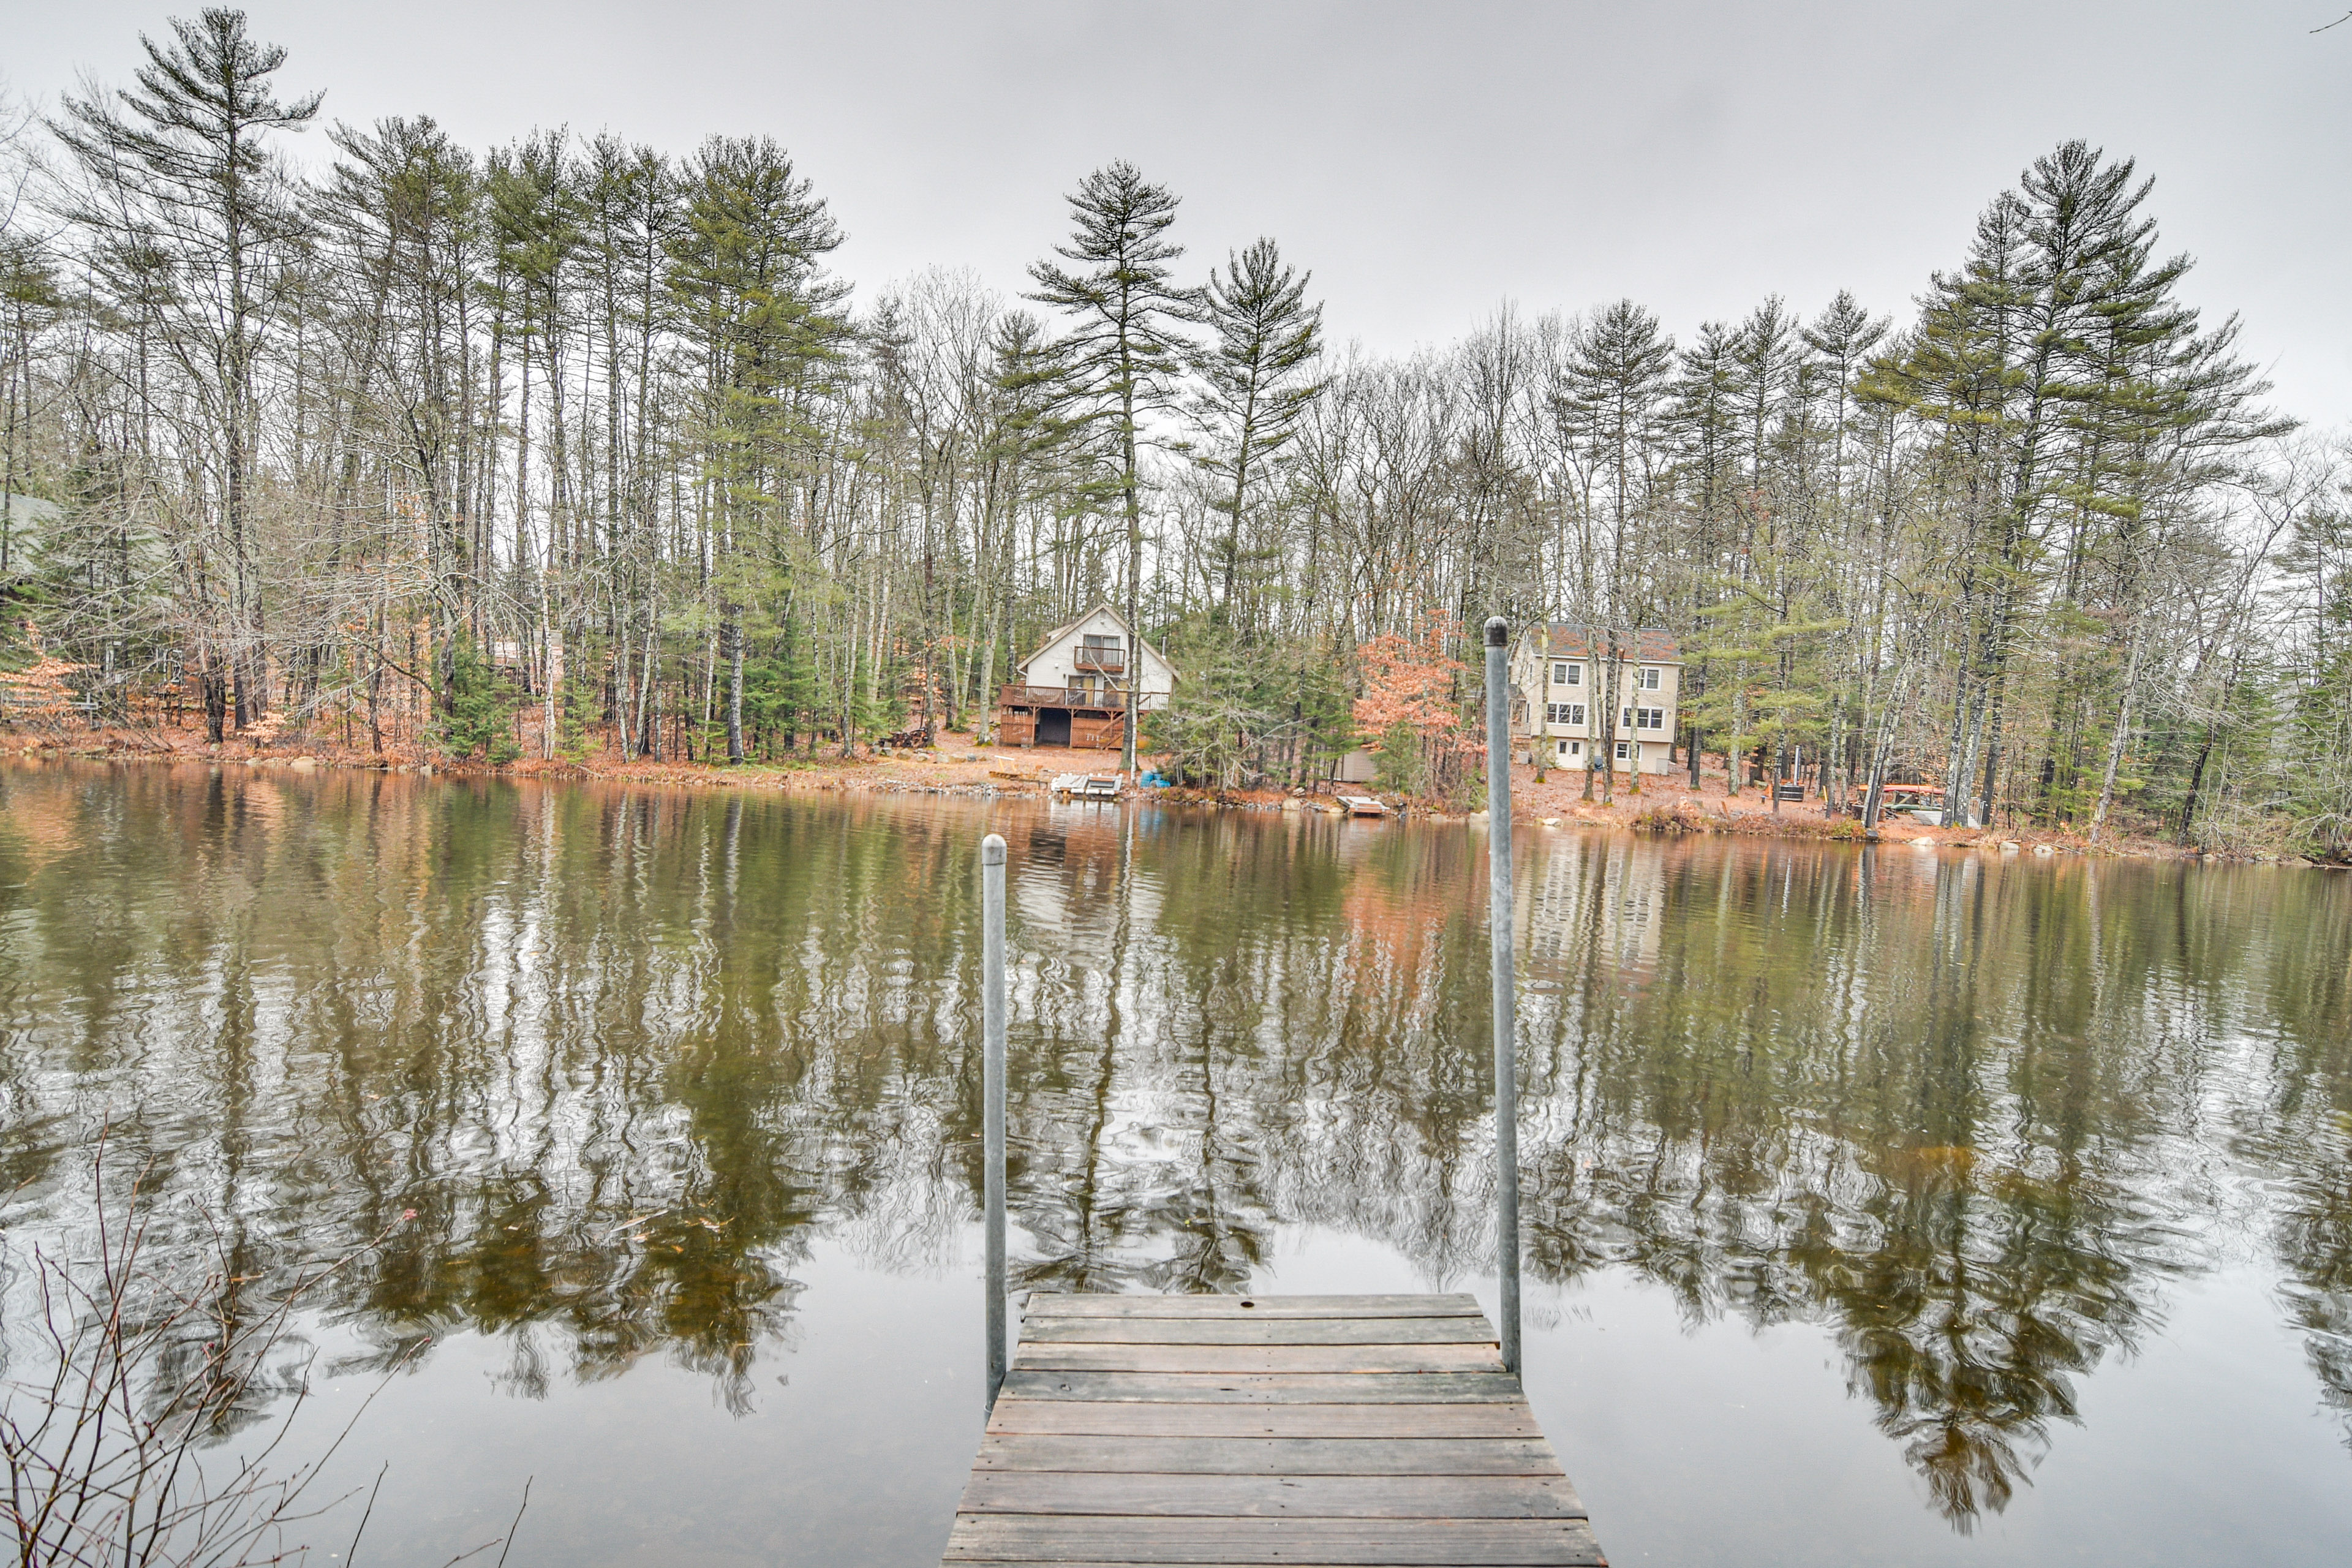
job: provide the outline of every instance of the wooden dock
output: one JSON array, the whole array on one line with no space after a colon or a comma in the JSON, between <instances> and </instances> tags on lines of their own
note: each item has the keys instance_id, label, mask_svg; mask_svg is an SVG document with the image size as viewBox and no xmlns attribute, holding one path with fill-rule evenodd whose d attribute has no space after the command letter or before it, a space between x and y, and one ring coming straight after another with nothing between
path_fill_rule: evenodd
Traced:
<instances>
[{"instance_id":1,"label":"wooden dock","mask_svg":"<svg viewBox=\"0 0 2352 1568\"><path fill-rule=\"evenodd\" d=\"M1541 1568L1603 1563L1584 1510L1505 1363L1495 1331L1470 1295L1321 1296L1037 1295L1029 1298L1019 1340L956 1518L944 1564L1139 1564Z\"/></svg>"}]
</instances>

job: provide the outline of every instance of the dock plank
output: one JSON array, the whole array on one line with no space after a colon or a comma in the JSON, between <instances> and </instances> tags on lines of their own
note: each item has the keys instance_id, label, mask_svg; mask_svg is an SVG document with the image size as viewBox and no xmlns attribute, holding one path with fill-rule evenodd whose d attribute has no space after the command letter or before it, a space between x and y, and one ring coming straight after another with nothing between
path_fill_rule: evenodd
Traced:
<instances>
[{"instance_id":1,"label":"dock plank","mask_svg":"<svg viewBox=\"0 0 2352 1568\"><path fill-rule=\"evenodd\" d=\"M1095 1371L1159 1373L1312 1373L1503 1372L1499 1348L1494 1342L1391 1345L1316 1345L1043 1343L1024 1340L1011 1363L1021 1370Z\"/></svg>"},{"instance_id":2,"label":"dock plank","mask_svg":"<svg viewBox=\"0 0 2352 1568\"><path fill-rule=\"evenodd\" d=\"M1009 1372L1002 1393L1014 1397L1100 1401L1238 1403L1381 1404L1477 1402L1524 1403L1518 1381L1501 1372L1334 1374L1286 1373L1256 1373L1093 1372L1072 1370L1024 1370L1017 1366Z\"/></svg>"},{"instance_id":3,"label":"dock plank","mask_svg":"<svg viewBox=\"0 0 2352 1568\"><path fill-rule=\"evenodd\" d=\"M1412 1404L1391 1401L1350 1404L1235 1403L1081 1399L1064 1396L1001 1399L990 1423L989 1432L1063 1436L1257 1438L1539 1438L1543 1434L1524 1406L1498 1400Z\"/></svg>"},{"instance_id":4,"label":"dock plank","mask_svg":"<svg viewBox=\"0 0 2352 1568\"><path fill-rule=\"evenodd\" d=\"M1563 1476L1464 1476L1102 1473L1046 1473L1024 1471L976 1473L964 1494L961 1510L981 1514L1121 1516L1139 1518L1282 1518L1414 1520L1583 1518L1585 1513Z\"/></svg>"},{"instance_id":5,"label":"dock plank","mask_svg":"<svg viewBox=\"0 0 2352 1568\"><path fill-rule=\"evenodd\" d=\"M1525 1475L1560 1476L1560 1466L1549 1444L1539 1437L1431 1437L1387 1433L1376 1436L1303 1437L1012 1434L992 1433L983 1439L974 1471L1021 1471L1282 1475L1425 1476Z\"/></svg>"},{"instance_id":6,"label":"dock plank","mask_svg":"<svg viewBox=\"0 0 2352 1568\"><path fill-rule=\"evenodd\" d=\"M1024 1342L1032 1344L1091 1343L1227 1344L1280 1345L1496 1343L1482 1316L1381 1317L1355 1320L1322 1317L1276 1317L1257 1319L1228 1316L1184 1318L1038 1317L1024 1323Z\"/></svg>"},{"instance_id":7,"label":"dock plank","mask_svg":"<svg viewBox=\"0 0 2352 1568\"><path fill-rule=\"evenodd\" d=\"M1056 1517L960 1514L942 1563L1106 1563L1125 1564L1268 1565L1309 1563L1352 1568L1606 1568L1588 1523L1582 1519L1528 1520L1173 1519L1112 1516Z\"/></svg>"},{"instance_id":8,"label":"dock plank","mask_svg":"<svg viewBox=\"0 0 2352 1568\"><path fill-rule=\"evenodd\" d=\"M1038 1292L1028 1299L1024 1316L1031 1321L1046 1317L1179 1318L1234 1317L1240 1318L1329 1318L1360 1320L1365 1318L1454 1316L1484 1319L1483 1310L1470 1294L1337 1296L1127 1295Z\"/></svg>"},{"instance_id":9,"label":"dock plank","mask_svg":"<svg viewBox=\"0 0 2352 1568\"><path fill-rule=\"evenodd\" d=\"M1030 1297L1024 1332L982 1440L942 1563L1051 1568L1598 1568L1603 1562L1577 1495L1528 1409L1517 1378L1503 1371L1494 1331L1468 1295L1357 1297Z\"/></svg>"}]
</instances>

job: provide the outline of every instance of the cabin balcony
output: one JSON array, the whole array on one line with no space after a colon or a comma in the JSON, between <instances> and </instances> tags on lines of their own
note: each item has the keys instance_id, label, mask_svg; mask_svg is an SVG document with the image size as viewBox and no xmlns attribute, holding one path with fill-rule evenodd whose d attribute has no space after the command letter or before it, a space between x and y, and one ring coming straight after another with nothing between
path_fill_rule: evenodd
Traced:
<instances>
[{"instance_id":1,"label":"cabin balcony","mask_svg":"<svg viewBox=\"0 0 2352 1568\"><path fill-rule=\"evenodd\" d=\"M1123 674L1125 668L1123 649L1081 648L1074 651L1072 656L1073 667L1079 671L1109 674Z\"/></svg>"},{"instance_id":2,"label":"cabin balcony","mask_svg":"<svg viewBox=\"0 0 2352 1568\"><path fill-rule=\"evenodd\" d=\"M1128 700L1124 688L1108 686L1093 689L1030 686L1015 683L1001 687L996 703L1000 709L1059 709L1123 712Z\"/></svg>"}]
</instances>

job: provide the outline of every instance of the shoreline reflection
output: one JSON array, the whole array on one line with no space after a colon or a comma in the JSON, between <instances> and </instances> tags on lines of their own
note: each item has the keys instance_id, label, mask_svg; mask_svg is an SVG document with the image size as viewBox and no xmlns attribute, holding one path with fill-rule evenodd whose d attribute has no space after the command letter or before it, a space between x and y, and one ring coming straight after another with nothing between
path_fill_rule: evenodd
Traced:
<instances>
[{"instance_id":1,"label":"shoreline reflection","mask_svg":"<svg viewBox=\"0 0 2352 1568\"><path fill-rule=\"evenodd\" d=\"M415 1215L339 1288L332 1312L388 1367L461 1327L507 1342L509 1393L616 1377L651 1355L692 1370L740 1414L761 1348L794 1343L811 1248L820 1238L887 1275L936 1278L951 1269L980 1192L975 842L992 829L1012 843L1011 1203L1022 1283L1050 1289L1241 1290L1264 1273L1285 1227L1322 1226L1392 1247L1432 1288L1478 1275L1490 1253L1482 834L1274 814L1197 814L206 769L0 768L0 1084L11 1239L77 1226L78 1163L95 1128L226 1225L256 1289ZM1843 1355L1843 1378L1958 1531L2003 1509L2079 1414L2084 1382L2162 1331L2173 1295L2234 1249L2271 1260L2280 1317L2304 1337L2318 1403L2352 1430L2352 878L2070 858L2052 865L1741 841L1536 834L1521 868L1523 1225L1530 1275L1560 1285L1614 1269L1670 1289L1687 1322L1820 1323Z\"/></svg>"}]
</instances>

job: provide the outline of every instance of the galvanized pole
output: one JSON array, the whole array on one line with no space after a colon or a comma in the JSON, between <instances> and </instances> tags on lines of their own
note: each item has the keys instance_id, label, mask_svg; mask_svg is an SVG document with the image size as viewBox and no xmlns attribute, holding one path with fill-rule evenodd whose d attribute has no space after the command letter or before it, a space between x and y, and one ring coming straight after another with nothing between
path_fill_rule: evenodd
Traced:
<instances>
[{"instance_id":1,"label":"galvanized pole","mask_svg":"<svg viewBox=\"0 0 2352 1568\"><path fill-rule=\"evenodd\" d=\"M1006 1094L1005 839L990 833L982 844L983 945L983 1040L984 1212L985 1215L987 1403L992 1411L1007 1370L1007 1282L1005 1195Z\"/></svg>"},{"instance_id":2,"label":"galvanized pole","mask_svg":"<svg viewBox=\"0 0 2352 1568\"><path fill-rule=\"evenodd\" d=\"M1516 1109L1515 927L1510 795L1508 624L1498 616L1486 622L1486 670L1495 1093L1497 1176L1497 1247L1501 1349L1506 1368L1515 1374L1521 1371L1517 1169Z\"/></svg>"}]
</instances>

